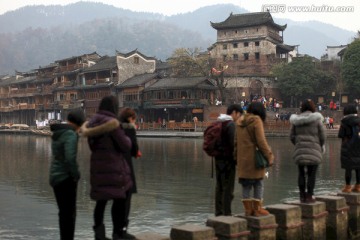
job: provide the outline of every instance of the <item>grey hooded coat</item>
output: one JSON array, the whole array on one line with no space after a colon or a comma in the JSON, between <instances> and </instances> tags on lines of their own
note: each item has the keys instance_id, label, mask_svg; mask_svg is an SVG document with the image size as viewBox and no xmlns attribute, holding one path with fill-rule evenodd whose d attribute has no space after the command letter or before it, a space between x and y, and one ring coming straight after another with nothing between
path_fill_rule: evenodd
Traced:
<instances>
[{"instance_id":1,"label":"grey hooded coat","mask_svg":"<svg viewBox=\"0 0 360 240\"><path fill-rule=\"evenodd\" d=\"M290 137L291 142L295 145L295 149L293 153L293 158L296 164L301 165L317 165L321 163L323 157L322 153L324 148L325 140L325 129L322 122L324 117L319 113L315 112L306 111L300 114L295 114L291 115L290 119L290 123L292 124L291 130Z\"/></svg>"}]
</instances>

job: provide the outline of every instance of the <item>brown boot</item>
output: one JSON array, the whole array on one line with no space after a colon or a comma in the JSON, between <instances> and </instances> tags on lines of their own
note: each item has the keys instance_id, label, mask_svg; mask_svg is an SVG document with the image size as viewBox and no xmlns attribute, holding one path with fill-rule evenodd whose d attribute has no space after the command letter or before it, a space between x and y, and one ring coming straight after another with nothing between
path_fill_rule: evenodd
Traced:
<instances>
[{"instance_id":1,"label":"brown boot","mask_svg":"<svg viewBox=\"0 0 360 240\"><path fill-rule=\"evenodd\" d=\"M342 190L343 193L350 193L352 190L352 186L350 185L345 185Z\"/></svg>"},{"instance_id":2,"label":"brown boot","mask_svg":"<svg viewBox=\"0 0 360 240\"><path fill-rule=\"evenodd\" d=\"M351 190L353 192L355 192L360 193L360 184L356 184L356 186L355 184Z\"/></svg>"},{"instance_id":3,"label":"brown boot","mask_svg":"<svg viewBox=\"0 0 360 240\"><path fill-rule=\"evenodd\" d=\"M243 199L242 201L245 213L245 216L249 216L253 215L253 204L252 199Z\"/></svg>"},{"instance_id":4,"label":"brown boot","mask_svg":"<svg viewBox=\"0 0 360 240\"><path fill-rule=\"evenodd\" d=\"M257 217L269 215L269 212L263 208L262 207L262 201L257 199L254 199L253 202L254 213L253 215Z\"/></svg>"}]
</instances>

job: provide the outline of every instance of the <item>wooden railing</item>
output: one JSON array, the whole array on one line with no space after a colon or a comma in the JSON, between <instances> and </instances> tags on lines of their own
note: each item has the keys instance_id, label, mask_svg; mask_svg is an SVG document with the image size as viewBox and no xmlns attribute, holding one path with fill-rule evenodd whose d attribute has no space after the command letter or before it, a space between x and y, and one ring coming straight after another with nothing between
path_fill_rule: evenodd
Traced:
<instances>
[{"instance_id":1,"label":"wooden railing","mask_svg":"<svg viewBox=\"0 0 360 240\"><path fill-rule=\"evenodd\" d=\"M196 124L193 122L178 122L170 121L165 123L151 122L137 123L137 128L140 130L162 130L183 131L203 131L213 122L197 122ZM290 129L290 124L288 121L284 121L270 119L265 122L264 126L265 132L271 133L274 132L288 132Z\"/></svg>"}]
</instances>

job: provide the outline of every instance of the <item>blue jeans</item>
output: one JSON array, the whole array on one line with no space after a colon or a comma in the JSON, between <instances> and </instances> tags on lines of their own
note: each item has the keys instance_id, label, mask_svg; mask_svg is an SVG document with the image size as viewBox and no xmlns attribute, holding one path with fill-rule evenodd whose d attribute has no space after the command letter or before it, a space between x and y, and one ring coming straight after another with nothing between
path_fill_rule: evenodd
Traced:
<instances>
[{"instance_id":1,"label":"blue jeans","mask_svg":"<svg viewBox=\"0 0 360 240\"><path fill-rule=\"evenodd\" d=\"M263 184L263 179L239 179L239 182L242 186L243 192L242 190L242 195L243 199L248 199L252 198L251 195L251 190L254 189L253 198L255 199L262 200L263 196L264 187Z\"/></svg>"}]
</instances>

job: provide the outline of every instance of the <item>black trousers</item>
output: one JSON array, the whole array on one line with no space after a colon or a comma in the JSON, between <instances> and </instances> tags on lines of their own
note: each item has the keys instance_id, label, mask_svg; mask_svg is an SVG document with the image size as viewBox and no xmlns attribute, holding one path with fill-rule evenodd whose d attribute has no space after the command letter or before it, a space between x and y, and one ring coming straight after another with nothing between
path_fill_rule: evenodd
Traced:
<instances>
[{"instance_id":1,"label":"black trousers","mask_svg":"<svg viewBox=\"0 0 360 240\"><path fill-rule=\"evenodd\" d=\"M54 192L58 207L59 211L58 215L59 215L60 239L63 240L70 240L74 239L75 226L76 216L76 203L77 183L72 178L68 178L59 184L53 187Z\"/></svg>"},{"instance_id":2,"label":"black trousers","mask_svg":"<svg viewBox=\"0 0 360 240\"><path fill-rule=\"evenodd\" d=\"M298 185L300 192L301 192L305 193L306 191L309 195L313 195L314 194L314 190L316 178L316 173L318 165L298 165L299 174L298 177Z\"/></svg>"},{"instance_id":3,"label":"black trousers","mask_svg":"<svg viewBox=\"0 0 360 240\"><path fill-rule=\"evenodd\" d=\"M112 206L111 211L113 226L113 234L117 234L120 236L126 227L127 222L126 221L126 199L114 199L113 202ZM96 205L94 211L94 217L95 227L96 227L103 224L104 218L104 214L105 210L108 200L98 200L97 202L96 200Z\"/></svg>"},{"instance_id":4,"label":"black trousers","mask_svg":"<svg viewBox=\"0 0 360 240\"><path fill-rule=\"evenodd\" d=\"M125 202L125 218L124 216L125 222L125 229L127 230L129 222L129 218L131 207L131 202L132 194L133 194L130 189L129 192L128 191L127 196Z\"/></svg>"},{"instance_id":5,"label":"black trousers","mask_svg":"<svg viewBox=\"0 0 360 240\"><path fill-rule=\"evenodd\" d=\"M229 216L232 214L231 210L231 206L234 195L235 173L235 165L233 161L229 160L215 160L216 172L216 182L215 205L215 216L226 215L224 216Z\"/></svg>"},{"instance_id":6,"label":"black trousers","mask_svg":"<svg viewBox=\"0 0 360 240\"><path fill-rule=\"evenodd\" d=\"M345 179L346 185L350 185L351 183L352 175L352 171L353 169L345 169ZM356 175L356 184L360 184L360 169L354 169Z\"/></svg>"}]
</instances>

